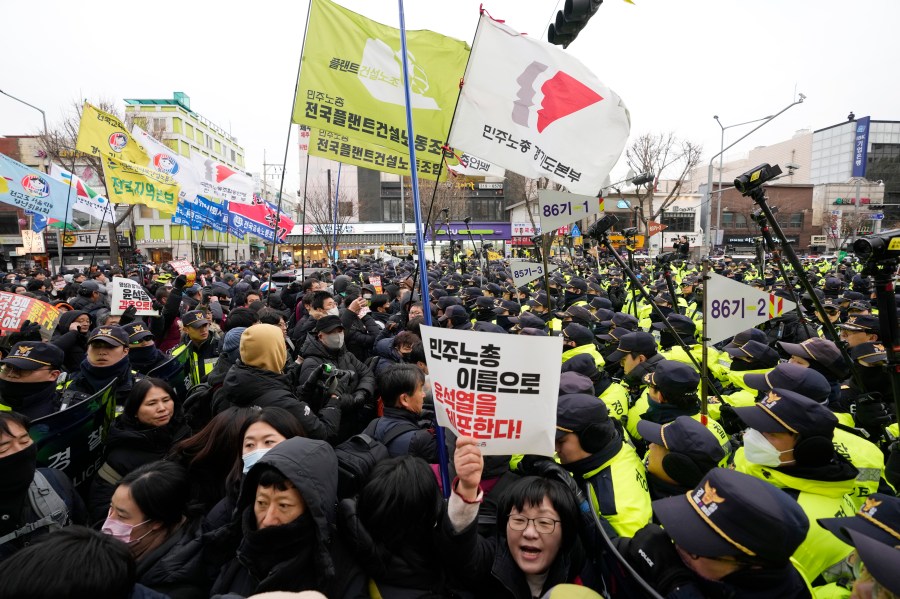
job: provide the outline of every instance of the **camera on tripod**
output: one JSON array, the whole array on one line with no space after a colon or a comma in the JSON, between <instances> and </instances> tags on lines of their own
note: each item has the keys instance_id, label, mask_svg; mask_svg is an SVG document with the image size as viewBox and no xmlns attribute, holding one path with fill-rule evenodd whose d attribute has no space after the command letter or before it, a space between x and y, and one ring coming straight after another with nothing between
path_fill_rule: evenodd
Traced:
<instances>
[{"instance_id":1,"label":"camera on tripod","mask_svg":"<svg viewBox=\"0 0 900 599\"><path fill-rule=\"evenodd\" d=\"M586 232L586 236L597 241L602 241L608 230L615 226L619 219L614 214L606 214L603 218L595 222Z\"/></svg>"},{"instance_id":2,"label":"camera on tripod","mask_svg":"<svg viewBox=\"0 0 900 599\"><path fill-rule=\"evenodd\" d=\"M670 264L674 260L679 258L678 253L674 252L665 252L667 253L658 254L655 258L656 264L662 266Z\"/></svg>"},{"instance_id":3,"label":"camera on tripod","mask_svg":"<svg viewBox=\"0 0 900 599\"><path fill-rule=\"evenodd\" d=\"M782 171L778 165L772 166L766 163L756 167L734 179L734 187L743 195L749 195L764 184L782 174Z\"/></svg>"},{"instance_id":4,"label":"camera on tripod","mask_svg":"<svg viewBox=\"0 0 900 599\"><path fill-rule=\"evenodd\" d=\"M636 227L631 227L623 230L622 234L626 237L633 237L637 235L638 233L638 228Z\"/></svg>"},{"instance_id":5,"label":"camera on tripod","mask_svg":"<svg viewBox=\"0 0 900 599\"><path fill-rule=\"evenodd\" d=\"M855 254L863 261L870 261L874 262L886 260L895 260L900 258L900 229L896 229L860 238L854 242L852 247Z\"/></svg>"}]
</instances>

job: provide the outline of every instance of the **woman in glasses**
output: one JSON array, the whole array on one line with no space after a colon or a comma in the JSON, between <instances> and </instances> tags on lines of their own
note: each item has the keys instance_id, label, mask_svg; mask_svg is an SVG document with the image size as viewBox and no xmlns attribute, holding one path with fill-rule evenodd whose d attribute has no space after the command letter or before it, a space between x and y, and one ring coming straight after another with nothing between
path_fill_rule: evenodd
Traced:
<instances>
[{"instance_id":1,"label":"woman in glasses","mask_svg":"<svg viewBox=\"0 0 900 599\"><path fill-rule=\"evenodd\" d=\"M554 585L574 581L581 572L584 561L578 530L580 522L575 498L564 484L555 480L534 476L525 476L511 485L500 499L495 534L488 538L477 535L478 508L484 497L480 485L484 462L477 441L470 437L461 437L457 439L454 461L458 478L453 484L448 507L448 518L444 519L441 540L450 567L461 582L470 590L481 596L527 599L541 596Z\"/></svg>"}]
</instances>

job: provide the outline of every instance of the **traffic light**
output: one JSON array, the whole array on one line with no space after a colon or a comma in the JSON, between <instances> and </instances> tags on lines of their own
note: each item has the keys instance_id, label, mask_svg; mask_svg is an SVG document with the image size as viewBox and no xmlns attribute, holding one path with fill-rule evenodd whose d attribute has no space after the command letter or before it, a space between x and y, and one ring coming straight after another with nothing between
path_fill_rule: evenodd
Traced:
<instances>
[{"instance_id":1,"label":"traffic light","mask_svg":"<svg viewBox=\"0 0 900 599\"><path fill-rule=\"evenodd\" d=\"M565 0L563 10L557 12L554 23L550 24L548 31L548 39L549 43L566 47L574 40L600 6L604 0Z\"/></svg>"}]
</instances>

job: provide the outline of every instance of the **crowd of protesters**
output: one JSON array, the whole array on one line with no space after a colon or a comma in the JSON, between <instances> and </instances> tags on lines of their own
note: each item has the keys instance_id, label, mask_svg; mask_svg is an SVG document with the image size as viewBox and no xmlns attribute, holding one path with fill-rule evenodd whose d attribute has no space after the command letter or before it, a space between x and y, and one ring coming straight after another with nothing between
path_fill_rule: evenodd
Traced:
<instances>
[{"instance_id":1,"label":"crowd of protesters","mask_svg":"<svg viewBox=\"0 0 900 599\"><path fill-rule=\"evenodd\" d=\"M782 281L774 268L751 261L713 260L711 271L800 305L709 348L703 364L704 287L700 264L689 261L687 247L665 261L639 261L635 274L646 295L609 256L557 259L553 275L516 288L507 263L460 256L427 265L428 297L423 297L416 262L367 258L311 267L290 282L272 281L277 265L255 263L197 264L191 277L164 266L99 267L53 275L39 269L8 272L0 290L48 302L62 312L52 336L30 321L0 340L0 597L103 597L238 598L273 591L316 591L329 598L506 597L622 597L900 597L900 507L887 461L897 429L888 360L871 279L856 260L805 260L805 270ZM427 316L432 326L504 335L561 336L564 352L556 408L556 459L531 455L483 456L474 438L447 436L453 488L442 490L434 403L421 331ZM54 416L109 393L116 408L102 437L102 457L88 479L73 481L60 468L40 467L34 430L53 435ZM147 289L157 316L110 309L111 278L128 277ZM363 476L347 484L347 458L380 455L357 449L362 438L387 449ZM808 278L823 310L819 313L798 277ZM709 402L700 402L705 377Z\"/></svg>"}]
</instances>

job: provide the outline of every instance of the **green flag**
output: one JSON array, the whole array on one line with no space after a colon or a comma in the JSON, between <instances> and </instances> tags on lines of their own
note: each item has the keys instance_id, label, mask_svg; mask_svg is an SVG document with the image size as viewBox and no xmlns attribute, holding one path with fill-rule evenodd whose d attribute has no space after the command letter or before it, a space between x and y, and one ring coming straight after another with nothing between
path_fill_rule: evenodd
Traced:
<instances>
[{"instance_id":1,"label":"green flag","mask_svg":"<svg viewBox=\"0 0 900 599\"><path fill-rule=\"evenodd\" d=\"M408 152L405 103L400 54L400 35L398 29L380 24L326 0L312 0L306 43L303 50L300 80L293 110L293 122L355 140L359 146L394 155ZM407 31L407 45L410 70L411 100L416 137L415 143L420 173L436 175L449 129L469 51L467 43L429 31ZM378 164L363 164L380 171Z\"/></svg>"}]
</instances>

